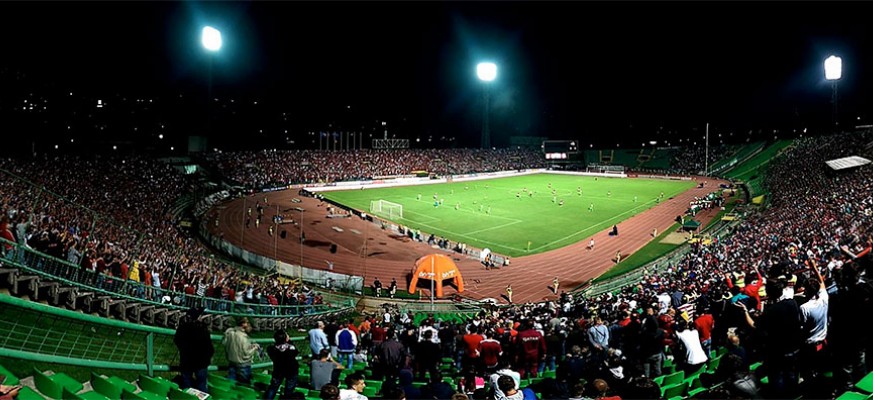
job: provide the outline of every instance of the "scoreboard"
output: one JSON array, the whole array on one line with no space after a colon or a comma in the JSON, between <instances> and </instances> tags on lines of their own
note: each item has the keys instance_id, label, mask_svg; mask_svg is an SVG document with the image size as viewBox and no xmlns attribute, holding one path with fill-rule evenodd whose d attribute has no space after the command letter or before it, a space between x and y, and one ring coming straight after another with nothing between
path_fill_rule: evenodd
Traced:
<instances>
[{"instance_id":1,"label":"scoreboard","mask_svg":"<svg viewBox=\"0 0 873 400\"><path fill-rule=\"evenodd\" d=\"M578 151L577 141L573 140L547 140L543 142L542 147L546 160L570 160L571 154L576 154Z\"/></svg>"}]
</instances>

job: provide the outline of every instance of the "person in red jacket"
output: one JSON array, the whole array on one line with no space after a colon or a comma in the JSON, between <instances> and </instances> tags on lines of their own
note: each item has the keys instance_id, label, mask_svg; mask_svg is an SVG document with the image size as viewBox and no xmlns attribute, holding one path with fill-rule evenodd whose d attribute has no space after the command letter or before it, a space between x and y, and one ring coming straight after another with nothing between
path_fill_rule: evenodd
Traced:
<instances>
[{"instance_id":1,"label":"person in red jacket","mask_svg":"<svg viewBox=\"0 0 873 400\"><path fill-rule=\"evenodd\" d=\"M523 380L527 374L533 377L537 376L538 365L541 360L545 360L546 354L546 345L545 340L541 333L534 329L532 320L526 320L521 331L517 335L516 341L518 348L516 365Z\"/></svg>"},{"instance_id":2,"label":"person in red jacket","mask_svg":"<svg viewBox=\"0 0 873 400\"><path fill-rule=\"evenodd\" d=\"M762 277L757 267L755 267L754 270L755 276L749 276L752 274L744 274L745 280L749 280L751 278L749 283L746 283L742 288L740 292L754 299L756 304L755 308L759 311L763 311L763 306L761 302L761 292L766 283L766 279ZM726 278L725 280L728 288L732 288L736 284L730 279ZM738 283L737 286L741 286Z\"/></svg>"},{"instance_id":3,"label":"person in red jacket","mask_svg":"<svg viewBox=\"0 0 873 400\"><path fill-rule=\"evenodd\" d=\"M13 234L9 228L8 228L10 220L5 214L0 219L0 238L4 239L10 243L2 243L2 251L0 256L5 256L11 258L13 246L12 243L15 243L15 238Z\"/></svg>"},{"instance_id":4,"label":"person in red jacket","mask_svg":"<svg viewBox=\"0 0 873 400\"><path fill-rule=\"evenodd\" d=\"M713 317L708 309L704 309L694 321L694 328L698 331L701 345L708 358L710 357L710 351L712 348L712 331L715 325Z\"/></svg>"},{"instance_id":5,"label":"person in red jacket","mask_svg":"<svg viewBox=\"0 0 873 400\"><path fill-rule=\"evenodd\" d=\"M497 369L499 358L503 353L500 342L494 339L494 331L489 330L484 333L484 340L480 341L478 349L480 356L481 363L487 375L492 373Z\"/></svg>"},{"instance_id":6,"label":"person in red jacket","mask_svg":"<svg viewBox=\"0 0 873 400\"><path fill-rule=\"evenodd\" d=\"M480 355L479 350L479 344L484 338L481 334L482 328L471 327L469 332L461 338L465 344L464 367L467 368L475 367L478 363Z\"/></svg>"}]
</instances>

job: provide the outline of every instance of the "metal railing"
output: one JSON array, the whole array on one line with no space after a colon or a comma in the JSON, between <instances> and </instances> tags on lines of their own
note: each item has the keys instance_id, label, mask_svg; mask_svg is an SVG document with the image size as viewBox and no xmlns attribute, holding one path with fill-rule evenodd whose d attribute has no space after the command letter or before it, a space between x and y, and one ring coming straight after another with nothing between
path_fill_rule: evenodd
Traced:
<instances>
[{"instance_id":1,"label":"metal railing","mask_svg":"<svg viewBox=\"0 0 873 400\"><path fill-rule=\"evenodd\" d=\"M157 371L175 371L179 361L178 349L172 340L176 330L149 326L93 316L0 294L0 316L5 321L0 326L0 356L37 362L46 362L90 368L104 368L145 372L151 376ZM227 362L224 348L221 344L222 335L212 334L211 339L214 343L215 351L209 371L226 369ZM253 368L266 368L273 364L268 358L256 356ZM309 353L306 337L291 339L302 343L297 346L302 353ZM269 339L250 339L255 343L268 344L274 340Z\"/></svg>"},{"instance_id":2,"label":"metal railing","mask_svg":"<svg viewBox=\"0 0 873 400\"><path fill-rule=\"evenodd\" d=\"M11 244L12 248L0 254L5 259L1 262L48 280L80 288L116 298L156 305L173 309L184 310L195 306L204 307L208 313L232 316L252 316L261 318L306 316L353 308L355 303L353 298L333 295L326 295L327 304L291 305L273 305L261 303L243 303L227 300L198 296L151 286L138 282L89 271L63 260L41 253L26 246L0 239L0 250ZM169 298L169 302L163 301Z\"/></svg>"}]
</instances>

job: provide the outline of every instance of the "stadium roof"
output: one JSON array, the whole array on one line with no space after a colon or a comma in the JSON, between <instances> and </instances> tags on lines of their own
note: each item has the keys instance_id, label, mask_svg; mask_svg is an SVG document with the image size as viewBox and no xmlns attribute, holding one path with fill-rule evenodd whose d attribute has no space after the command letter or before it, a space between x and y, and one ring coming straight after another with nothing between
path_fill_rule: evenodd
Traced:
<instances>
[{"instance_id":1,"label":"stadium roof","mask_svg":"<svg viewBox=\"0 0 873 400\"><path fill-rule=\"evenodd\" d=\"M826 161L826 164L834 170L840 170L852 168L862 166L871 163L871 160L862 157L856 156L852 156L848 157L842 158Z\"/></svg>"}]
</instances>

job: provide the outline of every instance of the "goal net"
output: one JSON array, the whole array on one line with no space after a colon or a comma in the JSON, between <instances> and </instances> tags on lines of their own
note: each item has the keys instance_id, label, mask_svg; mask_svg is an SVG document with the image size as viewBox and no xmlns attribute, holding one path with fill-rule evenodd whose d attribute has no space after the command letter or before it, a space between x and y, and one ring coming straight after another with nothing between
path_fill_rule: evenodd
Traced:
<instances>
[{"instance_id":1,"label":"goal net","mask_svg":"<svg viewBox=\"0 0 873 400\"><path fill-rule=\"evenodd\" d=\"M403 206L399 204L383 200L377 200L375 201L371 201L370 208L370 212L375 215L378 215L387 217L390 219L394 219L403 218Z\"/></svg>"}]
</instances>

